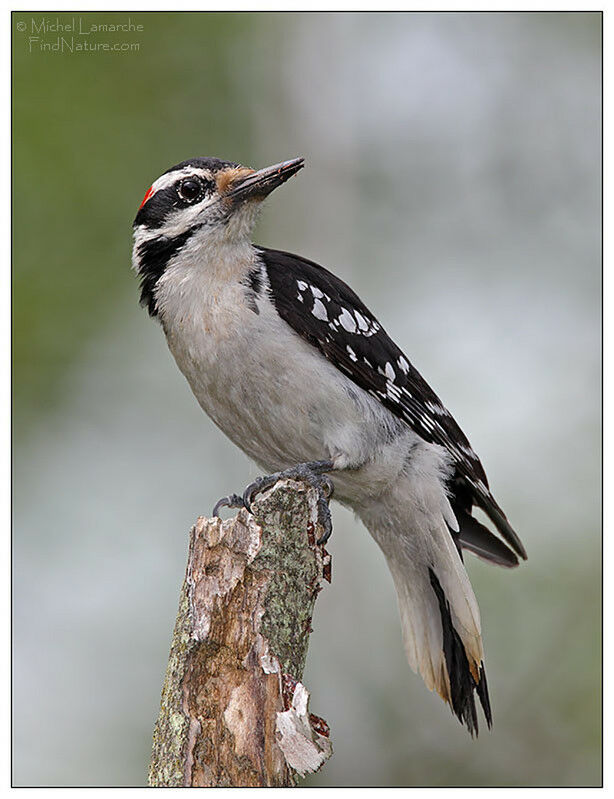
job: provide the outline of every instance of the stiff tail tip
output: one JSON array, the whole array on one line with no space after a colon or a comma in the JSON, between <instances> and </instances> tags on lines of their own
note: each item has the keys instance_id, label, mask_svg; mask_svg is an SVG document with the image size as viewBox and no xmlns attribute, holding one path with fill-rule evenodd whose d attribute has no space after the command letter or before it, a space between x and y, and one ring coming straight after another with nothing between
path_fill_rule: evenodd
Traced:
<instances>
[{"instance_id":1,"label":"stiff tail tip","mask_svg":"<svg viewBox=\"0 0 614 799\"><path fill-rule=\"evenodd\" d=\"M439 581L433 570L429 568L430 582L438 601L443 635L443 649L446 674L438 693L450 706L454 714L467 728L472 737L477 737L479 731L475 696L476 692L480 702L488 728L492 729L492 715L484 666L483 662L478 663L473 660L469 661L462 641L453 623L450 605Z\"/></svg>"}]
</instances>

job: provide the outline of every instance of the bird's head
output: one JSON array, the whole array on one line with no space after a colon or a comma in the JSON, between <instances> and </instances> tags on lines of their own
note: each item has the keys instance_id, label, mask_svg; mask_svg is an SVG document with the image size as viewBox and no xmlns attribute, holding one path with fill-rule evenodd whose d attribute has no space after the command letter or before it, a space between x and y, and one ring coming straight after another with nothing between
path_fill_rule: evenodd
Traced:
<instances>
[{"instance_id":1,"label":"bird's head","mask_svg":"<svg viewBox=\"0 0 614 799\"><path fill-rule=\"evenodd\" d=\"M193 253L240 243L249 240L262 202L271 192L299 171L304 166L304 159L298 158L277 164L257 171L239 164L212 158L193 158L173 166L159 177L146 192L133 224L134 230L133 267L141 279L142 301L149 306L150 313L154 312L154 288L170 261L188 246Z\"/></svg>"}]
</instances>

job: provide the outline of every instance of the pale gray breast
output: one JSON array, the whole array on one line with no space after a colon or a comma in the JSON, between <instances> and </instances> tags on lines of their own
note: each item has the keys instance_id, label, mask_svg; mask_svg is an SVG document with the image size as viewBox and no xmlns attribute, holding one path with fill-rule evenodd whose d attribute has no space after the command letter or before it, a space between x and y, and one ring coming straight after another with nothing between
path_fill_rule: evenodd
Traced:
<instances>
[{"instance_id":1,"label":"pale gray breast","mask_svg":"<svg viewBox=\"0 0 614 799\"><path fill-rule=\"evenodd\" d=\"M382 405L347 378L317 350L298 336L277 314L265 295L259 299L256 313L248 298L236 295L232 302L200 304L173 316L167 315L163 322L170 349L202 408L231 440L266 470L277 470L300 462L344 455L349 465L359 466L398 436L400 423Z\"/></svg>"}]
</instances>

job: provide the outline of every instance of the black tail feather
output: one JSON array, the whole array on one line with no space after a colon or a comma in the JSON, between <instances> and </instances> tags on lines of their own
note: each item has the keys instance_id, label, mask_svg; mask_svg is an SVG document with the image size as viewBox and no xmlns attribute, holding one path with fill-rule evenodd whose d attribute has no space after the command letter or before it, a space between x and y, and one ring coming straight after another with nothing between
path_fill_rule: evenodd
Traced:
<instances>
[{"instance_id":1,"label":"black tail feather","mask_svg":"<svg viewBox=\"0 0 614 799\"><path fill-rule=\"evenodd\" d=\"M476 690L481 704L488 728L492 730L492 714L485 671L483 662L480 667L480 679Z\"/></svg>"},{"instance_id":2,"label":"black tail feather","mask_svg":"<svg viewBox=\"0 0 614 799\"><path fill-rule=\"evenodd\" d=\"M516 533L511 526L504 513L501 509L488 490L479 485L472 487L475 503L486 513L506 542L522 559L527 560L527 554L524 546Z\"/></svg>"},{"instance_id":3,"label":"black tail feather","mask_svg":"<svg viewBox=\"0 0 614 799\"><path fill-rule=\"evenodd\" d=\"M517 566L519 562L517 557L512 550L498 538L485 526L468 513L455 508L455 513L460 529L457 537L461 546L483 559L501 566L509 568Z\"/></svg>"},{"instance_id":4,"label":"black tail feather","mask_svg":"<svg viewBox=\"0 0 614 799\"><path fill-rule=\"evenodd\" d=\"M449 603L438 579L433 570L429 568L430 582L439 603L443 634L443 648L450 685L450 702L452 710L462 724L466 726L472 737L478 735L478 721L474 694L477 693L489 730L492 726L492 715L485 672L483 662L479 668L479 679L477 683L471 671L463 643L453 624Z\"/></svg>"}]
</instances>

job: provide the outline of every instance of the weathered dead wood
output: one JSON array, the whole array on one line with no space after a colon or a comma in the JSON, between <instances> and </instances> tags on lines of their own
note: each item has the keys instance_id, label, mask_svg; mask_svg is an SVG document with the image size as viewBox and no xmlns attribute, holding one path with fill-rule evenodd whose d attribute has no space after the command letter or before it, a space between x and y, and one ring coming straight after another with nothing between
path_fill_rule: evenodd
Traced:
<instances>
[{"instance_id":1,"label":"weathered dead wood","mask_svg":"<svg viewBox=\"0 0 614 799\"><path fill-rule=\"evenodd\" d=\"M292 786L296 776L317 770L332 753L327 723L308 712L309 694L301 682L315 600L323 579L330 580L330 556L315 542L322 531L318 520L316 491L300 483L283 480L254 504L254 517L243 510L230 520L199 518L190 535L188 562L162 695L160 713L155 727L148 785L155 787L203 787Z\"/></svg>"}]
</instances>

